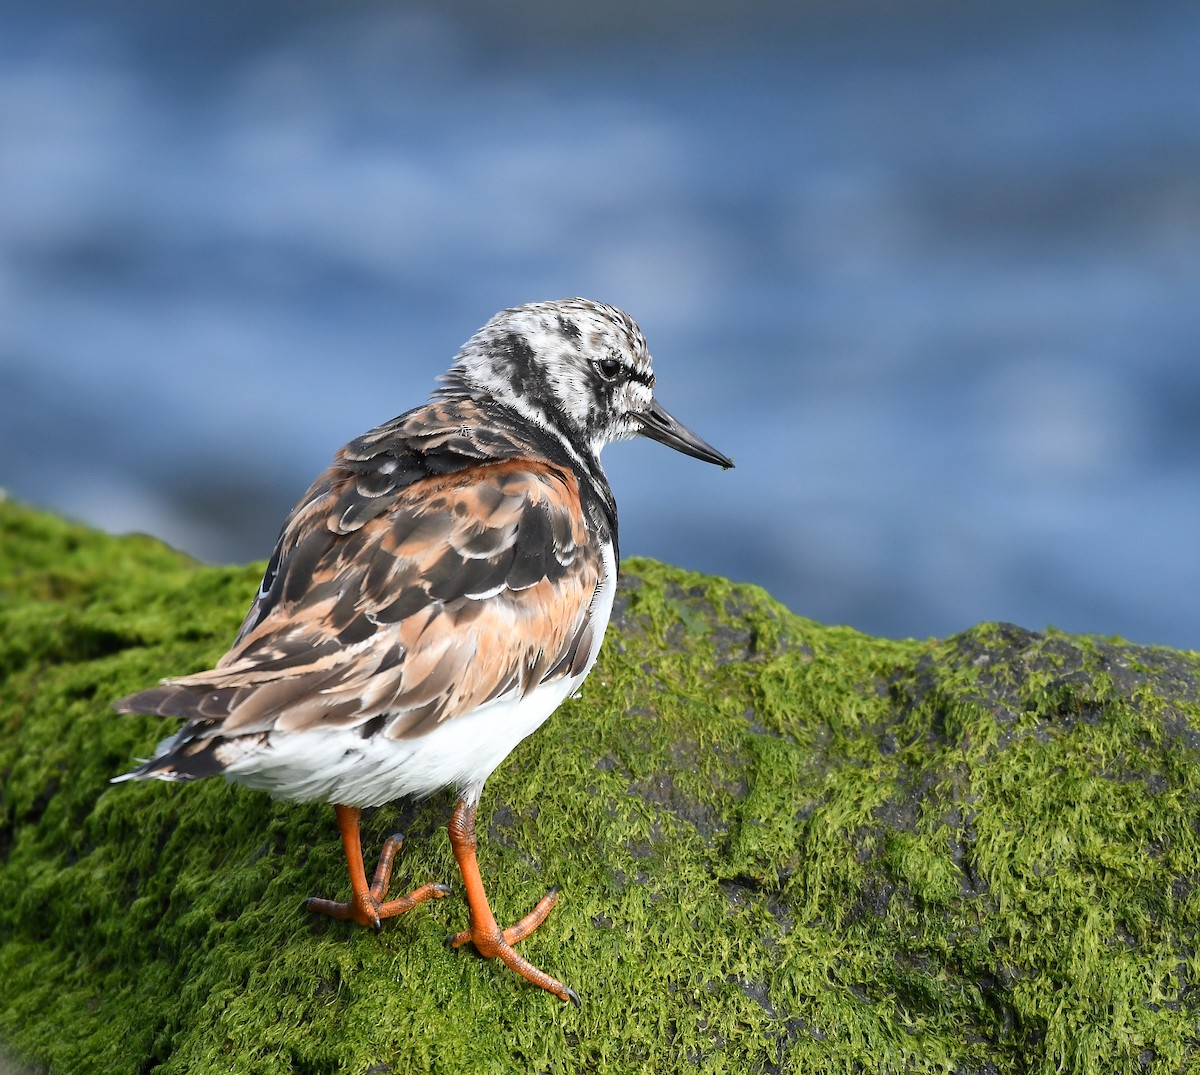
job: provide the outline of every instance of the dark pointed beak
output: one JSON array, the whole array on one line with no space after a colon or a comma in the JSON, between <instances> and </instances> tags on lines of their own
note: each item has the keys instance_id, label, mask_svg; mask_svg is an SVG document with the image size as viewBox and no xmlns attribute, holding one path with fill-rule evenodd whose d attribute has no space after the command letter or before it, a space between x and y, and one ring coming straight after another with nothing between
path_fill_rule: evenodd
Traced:
<instances>
[{"instance_id":1,"label":"dark pointed beak","mask_svg":"<svg viewBox=\"0 0 1200 1075\"><path fill-rule=\"evenodd\" d=\"M645 436L685 454L727 469L733 468L734 464L732 460L714 448L679 422L655 400L648 411L638 415L642 427L641 432Z\"/></svg>"}]
</instances>

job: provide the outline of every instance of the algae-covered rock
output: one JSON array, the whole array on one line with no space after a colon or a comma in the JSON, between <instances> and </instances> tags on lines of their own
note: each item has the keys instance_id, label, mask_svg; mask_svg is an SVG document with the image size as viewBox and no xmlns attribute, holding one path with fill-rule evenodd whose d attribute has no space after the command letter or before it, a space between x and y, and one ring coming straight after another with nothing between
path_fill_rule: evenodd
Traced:
<instances>
[{"instance_id":1,"label":"algae-covered rock","mask_svg":"<svg viewBox=\"0 0 1200 1075\"><path fill-rule=\"evenodd\" d=\"M480 809L482 871L499 918L519 917L551 882L564 885L559 908L522 946L531 959L581 993L578 1011L467 950L447 951L442 940L466 922L459 897L424 905L374 933L302 912L308 894L344 897L348 885L331 809L289 804L216 781L109 785L173 726L169 721L114 715L109 702L164 675L207 668L230 642L261 569L204 567L147 538L113 538L7 502L0 509L0 1044L31 1069L66 1073L739 1072L1181 1073L1199 1066L1196 987L1200 656L988 624L941 642L885 641L795 617L759 590L638 560L627 565L609 641L583 693L515 752L490 781ZM397 827L409 835L396 867L396 887L457 877L445 832L450 796L373 811L363 827L368 856Z\"/></svg>"}]
</instances>

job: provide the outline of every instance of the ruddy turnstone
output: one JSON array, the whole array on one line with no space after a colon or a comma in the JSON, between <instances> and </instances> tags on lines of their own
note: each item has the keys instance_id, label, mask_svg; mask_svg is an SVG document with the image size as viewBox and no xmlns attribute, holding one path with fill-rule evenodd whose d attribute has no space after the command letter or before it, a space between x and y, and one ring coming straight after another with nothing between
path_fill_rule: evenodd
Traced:
<instances>
[{"instance_id":1,"label":"ruddy turnstone","mask_svg":"<svg viewBox=\"0 0 1200 1075\"><path fill-rule=\"evenodd\" d=\"M453 785L459 796L448 829L469 906L469 928L450 938L453 947L469 943L560 998L578 1003L576 993L520 956L512 947L541 924L558 899L555 887L517 925L502 930L489 907L476 859L475 813L485 781L505 757L581 685L596 660L613 604L618 560L616 506L599 457L607 442L642 435L726 469L733 462L674 419L653 397L654 375L644 336L630 316L610 306L579 298L519 306L497 314L465 344L429 401L345 445L288 516L242 629L214 669L176 678L116 702L117 711L182 717L184 726L136 770L115 779L187 780L217 774L284 799L333 803L350 872L351 900L309 899L308 909L378 929L381 921L451 891L444 884L428 883L397 899L385 899L399 834L386 840L371 884L366 879L359 835L360 810L408 795L423 796Z\"/></svg>"}]
</instances>

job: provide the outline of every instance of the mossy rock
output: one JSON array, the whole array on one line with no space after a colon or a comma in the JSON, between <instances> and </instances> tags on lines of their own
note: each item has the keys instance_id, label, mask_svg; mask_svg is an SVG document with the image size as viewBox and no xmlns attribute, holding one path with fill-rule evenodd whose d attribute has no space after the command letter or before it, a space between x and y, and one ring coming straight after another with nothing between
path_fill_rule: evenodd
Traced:
<instances>
[{"instance_id":1,"label":"mossy rock","mask_svg":"<svg viewBox=\"0 0 1200 1075\"><path fill-rule=\"evenodd\" d=\"M498 965L442 945L466 920L459 897L424 905L374 933L304 914L305 895L344 896L348 885L331 809L287 804L217 781L109 785L173 726L157 719L115 716L109 702L162 676L209 667L234 635L262 567L204 567L148 538L113 538L6 501L0 509L0 1043L29 1070L68 1073L712 1072L879 1073L1180 1073L1200 1068L1196 998L1200 779L1200 656L1109 641L986 624L944 641L888 641L794 616L759 590L641 560L628 563L605 650L584 691L514 753L490 781L481 806L481 867L499 918L515 919L553 882L565 888L558 909L522 950L581 994L581 1008L567 1007ZM371 812L363 840L373 850L396 827L408 833L394 884L457 880L444 826L452 803L446 795Z\"/></svg>"}]
</instances>

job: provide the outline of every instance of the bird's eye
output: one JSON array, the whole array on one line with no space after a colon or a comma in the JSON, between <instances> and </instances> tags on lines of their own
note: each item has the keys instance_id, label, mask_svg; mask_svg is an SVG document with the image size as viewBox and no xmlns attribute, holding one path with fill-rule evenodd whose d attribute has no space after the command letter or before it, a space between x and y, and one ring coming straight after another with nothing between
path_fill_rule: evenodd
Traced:
<instances>
[{"instance_id":1,"label":"bird's eye","mask_svg":"<svg viewBox=\"0 0 1200 1075\"><path fill-rule=\"evenodd\" d=\"M621 369L621 364L617 359L610 357L597 360L594 364L603 379L610 381L616 378Z\"/></svg>"}]
</instances>

